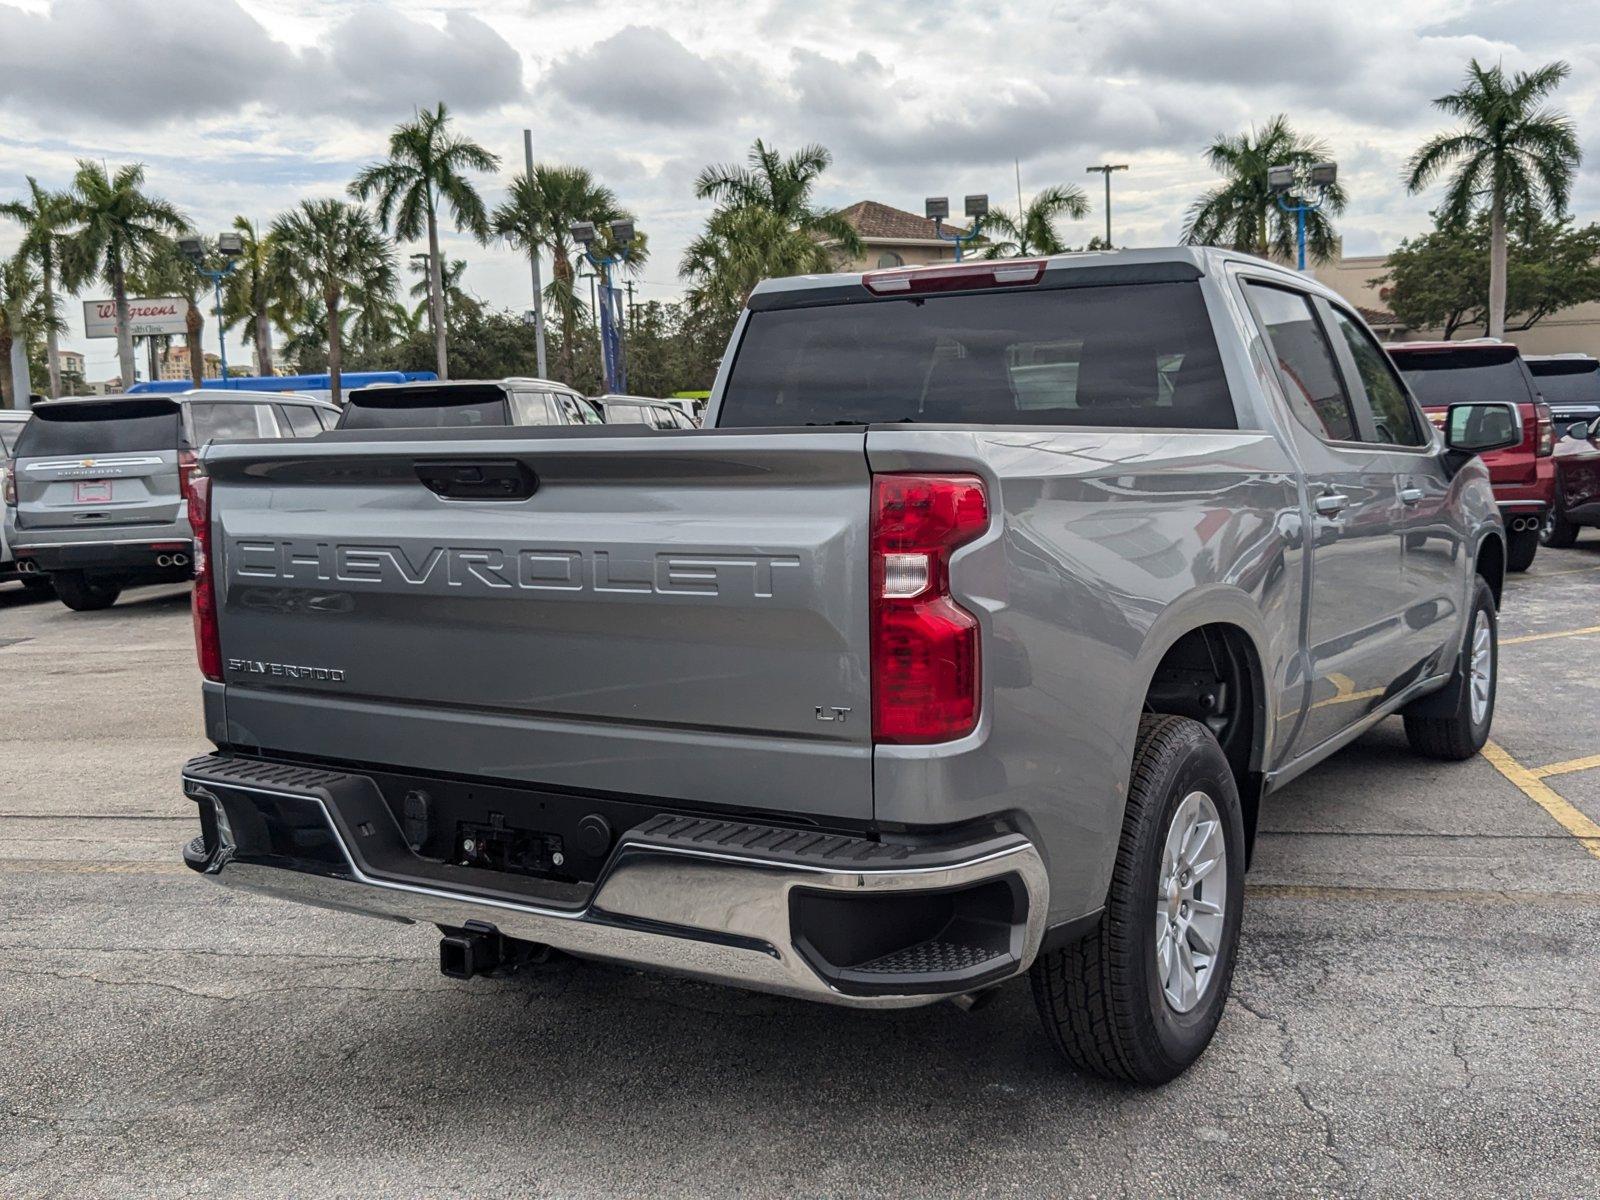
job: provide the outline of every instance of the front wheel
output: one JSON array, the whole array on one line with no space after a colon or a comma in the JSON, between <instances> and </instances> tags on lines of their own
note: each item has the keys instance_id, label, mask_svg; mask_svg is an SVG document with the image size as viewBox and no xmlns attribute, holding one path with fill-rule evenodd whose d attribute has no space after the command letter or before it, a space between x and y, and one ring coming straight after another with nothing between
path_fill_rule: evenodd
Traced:
<instances>
[{"instance_id":1,"label":"front wheel","mask_svg":"<svg viewBox=\"0 0 1600 1200\"><path fill-rule=\"evenodd\" d=\"M1540 531L1537 525L1532 528L1508 532L1507 537L1506 569L1511 572L1526 572L1533 562L1540 544Z\"/></svg>"},{"instance_id":2,"label":"front wheel","mask_svg":"<svg viewBox=\"0 0 1600 1200\"><path fill-rule=\"evenodd\" d=\"M1207 1047L1220 1020L1233 974L1243 905L1244 843L1242 811L1231 768L1213 734L1200 722L1175 716L1147 715L1141 719L1122 834L1105 907L1097 927L1076 944L1041 954L1031 971L1034 998L1047 1034L1068 1062L1089 1074L1150 1086L1166 1083L1185 1071Z\"/></svg>"},{"instance_id":3,"label":"front wheel","mask_svg":"<svg viewBox=\"0 0 1600 1200\"><path fill-rule=\"evenodd\" d=\"M51 578L58 596L63 604L74 611L94 611L107 608L115 603L120 594L120 587L115 584L89 580L81 571L53 573Z\"/></svg>"},{"instance_id":4,"label":"front wheel","mask_svg":"<svg viewBox=\"0 0 1600 1200\"><path fill-rule=\"evenodd\" d=\"M1569 548L1576 543L1579 533L1579 527L1568 521L1552 507L1546 516L1540 530L1540 540L1544 546L1554 548Z\"/></svg>"},{"instance_id":5,"label":"front wheel","mask_svg":"<svg viewBox=\"0 0 1600 1200\"><path fill-rule=\"evenodd\" d=\"M1493 718L1496 698L1498 642L1496 605L1488 583L1478 576L1465 639L1449 684L1443 689L1412 704L1404 712L1405 731L1413 750L1428 757L1450 761L1466 760L1478 752L1487 741Z\"/></svg>"}]
</instances>

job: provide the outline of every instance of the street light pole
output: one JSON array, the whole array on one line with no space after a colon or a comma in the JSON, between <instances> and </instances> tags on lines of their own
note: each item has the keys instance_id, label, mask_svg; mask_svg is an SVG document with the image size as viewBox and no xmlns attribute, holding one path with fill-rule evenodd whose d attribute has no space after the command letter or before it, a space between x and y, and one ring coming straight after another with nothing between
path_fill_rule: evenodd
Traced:
<instances>
[{"instance_id":1,"label":"street light pole","mask_svg":"<svg viewBox=\"0 0 1600 1200\"><path fill-rule=\"evenodd\" d=\"M1268 168L1268 187L1278 206L1284 213L1293 213L1296 219L1297 269L1304 274L1307 265L1306 244L1306 215L1321 208L1337 178L1337 165L1331 162L1315 163L1309 170L1307 180L1310 186L1317 189L1318 196L1315 202L1308 202L1303 195L1295 195L1289 203L1290 194L1300 186L1299 171L1292 165L1279 165Z\"/></svg>"},{"instance_id":2,"label":"street light pole","mask_svg":"<svg viewBox=\"0 0 1600 1200\"><path fill-rule=\"evenodd\" d=\"M1105 244L1106 249L1112 249L1111 194L1111 176L1114 171L1128 170L1128 164L1115 164L1108 163L1086 168L1086 173L1102 173L1104 177L1105 205L1105 221L1106 225Z\"/></svg>"},{"instance_id":3,"label":"street light pole","mask_svg":"<svg viewBox=\"0 0 1600 1200\"><path fill-rule=\"evenodd\" d=\"M221 379L225 382L229 377L228 372L222 304L221 282L230 274L243 252L243 241L239 233L226 232L218 235L216 249L223 263L220 268L207 267L205 242L199 235L188 235L178 239L179 251L194 264L197 273L213 283L219 343L219 356ZM201 379L205 373L201 364Z\"/></svg>"},{"instance_id":4,"label":"street light pole","mask_svg":"<svg viewBox=\"0 0 1600 1200\"><path fill-rule=\"evenodd\" d=\"M540 250L536 243L530 242L529 249L533 292L535 340L536 344L536 370L539 378L547 378L545 320L542 303L542 290ZM524 129L524 142L526 176L531 190L534 182L531 130Z\"/></svg>"},{"instance_id":5,"label":"street light pole","mask_svg":"<svg viewBox=\"0 0 1600 1200\"><path fill-rule=\"evenodd\" d=\"M636 235L632 220L619 220L609 223L608 230L612 244L619 248L615 253L597 254L598 230L593 222L575 222L569 230L573 239L582 246L584 256L599 275L599 305L602 357L606 390L610 394L625 394L627 389L626 360L620 327L620 290L612 283L611 268L627 261L631 243Z\"/></svg>"}]
</instances>

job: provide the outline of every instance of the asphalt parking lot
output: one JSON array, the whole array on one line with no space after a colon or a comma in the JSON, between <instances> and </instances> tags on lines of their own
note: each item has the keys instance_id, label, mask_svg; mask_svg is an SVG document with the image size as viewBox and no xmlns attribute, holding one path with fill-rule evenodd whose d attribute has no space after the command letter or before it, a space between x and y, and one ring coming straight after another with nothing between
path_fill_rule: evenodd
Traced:
<instances>
[{"instance_id":1,"label":"asphalt parking lot","mask_svg":"<svg viewBox=\"0 0 1600 1200\"><path fill-rule=\"evenodd\" d=\"M0 1196L698 1195L1369 1196L1594 1196L1600 1181L1600 539L1589 532L1573 551L1542 551L1532 573L1509 582L1503 610L1500 703L1489 754L1457 766L1415 759L1392 720L1270 802L1249 886L1241 966L1218 1038L1197 1068L1152 1094L1078 1079L1055 1062L1022 983L975 1011L849 1012L570 961L509 980L454 982L436 973L436 934L224 891L192 876L177 859L195 819L175 783L180 762L203 749L186 592L173 588L132 591L111 611L78 615L0 584L0 992Z\"/></svg>"}]
</instances>

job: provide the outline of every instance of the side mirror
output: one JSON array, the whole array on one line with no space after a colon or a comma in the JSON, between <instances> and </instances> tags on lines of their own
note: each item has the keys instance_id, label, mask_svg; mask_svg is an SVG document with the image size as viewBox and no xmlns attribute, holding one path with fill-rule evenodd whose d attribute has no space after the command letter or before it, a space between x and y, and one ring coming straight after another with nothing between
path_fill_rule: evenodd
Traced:
<instances>
[{"instance_id":1,"label":"side mirror","mask_svg":"<svg viewBox=\"0 0 1600 1200\"><path fill-rule=\"evenodd\" d=\"M1588 422L1580 420L1571 423L1564 431L1564 436L1574 440L1587 440L1590 436L1590 426Z\"/></svg>"},{"instance_id":2,"label":"side mirror","mask_svg":"<svg viewBox=\"0 0 1600 1200\"><path fill-rule=\"evenodd\" d=\"M1522 440L1521 420L1515 404L1500 402L1452 403L1448 408L1445 421L1445 445L1449 450L1469 456L1519 445Z\"/></svg>"}]
</instances>

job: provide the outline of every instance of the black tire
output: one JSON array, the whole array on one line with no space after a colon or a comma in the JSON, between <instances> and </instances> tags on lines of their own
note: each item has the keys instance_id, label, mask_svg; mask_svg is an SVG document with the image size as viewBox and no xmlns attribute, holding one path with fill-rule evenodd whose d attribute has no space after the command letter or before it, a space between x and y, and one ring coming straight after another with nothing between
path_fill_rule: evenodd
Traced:
<instances>
[{"instance_id":1,"label":"black tire","mask_svg":"<svg viewBox=\"0 0 1600 1200\"><path fill-rule=\"evenodd\" d=\"M121 588L117 584L90 580L81 572L52 573L51 579L61 602L74 611L94 611L107 608L114 604L119 597Z\"/></svg>"},{"instance_id":2,"label":"black tire","mask_svg":"<svg viewBox=\"0 0 1600 1200\"><path fill-rule=\"evenodd\" d=\"M40 573L29 573L19 577L21 582L28 591L36 593L48 593L53 591L52 579L48 574Z\"/></svg>"},{"instance_id":3,"label":"black tire","mask_svg":"<svg viewBox=\"0 0 1600 1200\"><path fill-rule=\"evenodd\" d=\"M1575 544L1579 535L1580 527L1568 521L1556 510L1552 507L1541 527L1540 540L1544 546L1552 548L1569 548Z\"/></svg>"},{"instance_id":4,"label":"black tire","mask_svg":"<svg viewBox=\"0 0 1600 1200\"><path fill-rule=\"evenodd\" d=\"M1048 1036L1068 1062L1081 1071L1109 1079L1156 1087L1177 1077L1199 1057L1212 1038L1224 1008L1234 967L1243 906L1244 836L1241 806L1230 766L1215 738L1203 724L1186 718L1148 714L1141 719L1122 834L1104 911L1096 928L1078 943L1041 954L1030 972L1035 1003ZM1156 965L1156 915L1165 839L1180 805L1195 790L1207 794L1217 810L1226 856L1222 892L1226 899L1218 950L1198 1001L1185 1013L1168 1002Z\"/></svg>"},{"instance_id":5,"label":"black tire","mask_svg":"<svg viewBox=\"0 0 1600 1200\"><path fill-rule=\"evenodd\" d=\"M1462 761L1475 755L1487 741L1494 715L1498 677L1498 632L1496 604L1487 581L1477 576L1467 628L1451 681L1440 691L1422 698L1404 710L1405 730L1412 750L1427 757L1448 761ZM1474 640L1481 616L1488 633L1489 671L1487 702L1481 718L1474 720L1471 671Z\"/></svg>"},{"instance_id":6,"label":"black tire","mask_svg":"<svg viewBox=\"0 0 1600 1200\"><path fill-rule=\"evenodd\" d=\"M1526 572L1533 562L1540 544L1540 532L1537 526L1535 528L1516 531L1508 531L1507 538L1506 569L1511 572Z\"/></svg>"}]
</instances>

